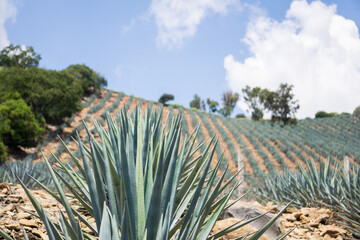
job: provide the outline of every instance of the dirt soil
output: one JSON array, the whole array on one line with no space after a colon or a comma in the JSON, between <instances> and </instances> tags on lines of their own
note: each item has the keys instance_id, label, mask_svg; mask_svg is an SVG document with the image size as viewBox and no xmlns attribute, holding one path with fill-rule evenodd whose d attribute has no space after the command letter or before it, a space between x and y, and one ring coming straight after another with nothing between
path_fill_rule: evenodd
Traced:
<instances>
[{"instance_id":1,"label":"dirt soil","mask_svg":"<svg viewBox=\"0 0 360 240\"><path fill-rule=\"evenodd\" d=\"M37 240L44 239L48 239L45 228L41 221L33 214L35 210L26 195L23 189L20 185L15 185L4 183L0 183L0 228L15 239L24 239L21 228L23 226L30 239ZM342 227L335 223L335 219L334 215L330 210L321 208L303 208L299 209L288 209L282 216L280 220L282 233L285 233L295 227L297 227L285 239L289 240L298 239L307 239L311 240L320 239L335 239L339 240L351 237L350 233ZM45 210L52 221L57 221L59 214L59 210L64 211L64 208L51 196L43 190L31 190L31 192L39 203ZM249 226L227 235L222 239L232 239L256 230L252 226ZM215 231L223 229L229 226L239 219L228 218L218 221L213 230ZM265 207L255 202L251 205L259 209L275 213L282 208L270 202ZM89 221L94 224L94 220L89 216L84 215ZM91 233L91 230L82 225L84 231ZM262 239L272 239L264 235ZM76 201L72 201L71 204L77 204Z\"/></svg>"}]
</instances>

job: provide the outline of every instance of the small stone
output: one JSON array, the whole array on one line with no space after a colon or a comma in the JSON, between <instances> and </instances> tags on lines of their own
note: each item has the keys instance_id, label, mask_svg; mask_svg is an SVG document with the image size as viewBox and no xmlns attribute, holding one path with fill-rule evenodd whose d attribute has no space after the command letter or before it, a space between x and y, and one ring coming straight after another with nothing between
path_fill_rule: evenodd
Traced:
<instances>
[{"instance_id":1,"label":"small stone","mask_svg":"<svg viewBox=\"0 0 360 240\"><path fill-rule=\"evenodd\" d=\"M20 226L17 224L7 224L6 227L7 229L12 230L20 230Z\"/></svg>"},{"instance_id":2,"label":"small stone","mask_svg":"<svg viewBox=\"0 0 360 240\"><path fill-rule=\"evenodd\" d=\"M328 235L345 234L346 234L347 231L338 227L331 225L320 225L319 228L321 232L320 234L321 236Z\"/></svg>"},{"instance_id":3,"label":"small stone","mask_svg":"<svg viewBox=\"0 0 360 240\"><path fill-rule=\"evenodd\" d=\"M6 212L14 210L16 207L14 204L8 204L8 205L1 209L1 210L0 214Z\"/></svg>"},{"instance_id":4,"label":"small stone","mask_svg":"<svg viewBox=\"0 0 360 240\"><path fill-rule=\"evenodd\" d=\"M289 222L286 221L282 222L283 227L288 228L292 228L296 225L292 222Z\"/></svg>"},{"instance_id":5,"label":"small stone","mask_svg":"<svg viewBox=\"0 0 360 240\"><path fill-rule=\"evenodd\" d=\"M38 227L38 226L34 220L20 219L19 222L22 226L23 225L31 227Z\"/></svg>"},{"instance_id":6,"label":"small stone","mask_svg":"<svg viewBox=\"0 0 360 240\"><path fill-rule=\"evenodd\" d=\"M7 194L9 190L7 188L3 188L1 192L1 193L6 194Z\"/></svg>"},{"instance_id":7,"label":"small stone","mask_svg":"<svg viewBox=\"0 0 360 240\"><path fill-rule=\"evenodd\" d=\"M308 224L310 227L315 227L316 229L319 225L319 223L317 222L311 222Z\"/></svg>"},{"instance_id":8,"label":"small stone","mask_svg":"<svg viewBox=\"0 0 360 240\"><path fill-rule=\"evenodd\" d=\"M302 212L297 212L293 213L293 215L298 221L300 218L301 215L302 217Z\"/></svg>"},{"instance_id":9,"label":"small stone","mask_svg":"<svg viewBox=\"0 0 360 240\"><path fill-rule=\"evenodd\" d=\"M32 215L28 213L24 212L20 212L22 213L19 213L15 216L17 220L23 219L27 219L31 218Z\"/></svg>"},{"instance_id":10,"label":"small stone","mask_svg":"<svg viewBox=\"0 0 360 240\"><path fill-rule=\"evenodd\" d=\"M40 237L43 235L43 232L37 229L32 229L32 233L37 236Z\"/></svg>"},{"instance_id":11,"label":"small stone","mask_svg":"<svg viewBox=\"0 0 360 240\"><path fill-rule=\"evenodd\" d=\"M330 217L330 215L328 214L321 214L321 215L317 217L317 218L312 221L316 223L320 223L324 224L326 223L326 219L327 221Z\"/></svg>"}]
</instances>

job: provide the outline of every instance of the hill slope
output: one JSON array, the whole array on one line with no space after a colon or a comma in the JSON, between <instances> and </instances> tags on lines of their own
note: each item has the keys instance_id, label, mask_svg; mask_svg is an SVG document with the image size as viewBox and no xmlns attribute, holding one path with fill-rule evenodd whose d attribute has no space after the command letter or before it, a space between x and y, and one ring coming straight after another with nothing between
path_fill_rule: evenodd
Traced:
<instances>
[{"instance_id":1,"label":"hill slope","mask_svg":"<svg viewBox=\"0 0 360 240\"><path fill-rule=\"evenodd\" d=\"M208 141L214 135L219 138L219 143L214 160L216 162L223 153L226 160L221 169L225 169L227 162L231 173L235 173L237 169L238 148L242 148L246 172L261 178L266 173L278 171L285 167L293 168L298 164L303 164L307 160L311 158L321 162L329 157L341 161L345 155L349 156L351 163L359 166L360 160L360 120L349 116L345 116L322 119L315 119L299 120L297 126L283 126L279 123L274 124L266 121L255 122L247 119L235 119L227 118L214 114L210 114L200 111L194 111L180 107L176 108L172 106L164 107L159 103L147 101L117 92L104 89L98 96L92 95L83 104L83 109L75 114L45 139L35 152L26 157L36 160L41 158L40 148L42 149L46 157L52 159L51 151L63 161L67 161L69 157L56 135L60 136L68 146L70 150L74 152L75 156L79 156L76 143L72 139L77 130L82 139L86 141L86 131L82 123L84 121L90 130L95 131L90 115L105 127L105 112L109 112L114 119L119 109L126 108L131 113L138 104L144 112L147 107L156 109L163 108L163 115L164 121L168 114L175 115L179 113L183 115L183 128L185 132L191 133L196 125L202 122L198 138Z\"/></svg>"}]
</instances>

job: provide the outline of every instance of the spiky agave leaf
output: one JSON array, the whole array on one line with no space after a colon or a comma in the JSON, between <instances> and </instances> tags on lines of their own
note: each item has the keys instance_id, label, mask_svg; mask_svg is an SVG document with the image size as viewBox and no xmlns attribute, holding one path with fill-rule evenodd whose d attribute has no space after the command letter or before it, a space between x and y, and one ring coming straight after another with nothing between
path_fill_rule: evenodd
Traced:
<instances>
[{"instance_id":1,"label":"spiky agave leaf","mask_svg":"<svg viewBox=\"0 0 360 240\"><path fill-rule=\"evenodd\" d=\"M126 110L119 112L114 120L107 113L106 120L108 126L106 130L94 120L95 131L91 131L85 124L89 146L84 143L78 134L77 140L82 160L81 162L69 151L71 157L75 162L77 171L68 164L64 164L54 156L58 164L58 169L51 169L50 164L46 161L47 166L57 190L57 194L46 187L44 189L54 196L65 208L65 213L60 214L60 224L51 223L38 205L36 210L48 227L48 234L56 237L62 235L69 239L83 239L84 235L80 228L79 221L89 225L86 219L69 204L68 198L77 199L79 204L95 219L96 227L92 227L94 233L101 239L132 239L136 240L153 239L208 239L211 231L220 214L229 206L228 202L238 185L236 175L224 184L225 177L228 173L226 168L218 180L217 176L223 161L219 160L213 170L210 166L218 141L213 137L200 155L195 156L203 143L196 143L196 135L199 130L198 126L190 136L182 135L181 126L182 120L180 116L169 118L162 124L162 112L148 111L142 116L140 108L136 108L131 117L128 117ZM228 229L210 237L213 239L218 238L228 233ZM67 196L59 183L63 182L68 190ZM239 225L230 228L234 230L243 225ZM261 232L252 237L257 239Z\"/></svg>"}]
</instances>

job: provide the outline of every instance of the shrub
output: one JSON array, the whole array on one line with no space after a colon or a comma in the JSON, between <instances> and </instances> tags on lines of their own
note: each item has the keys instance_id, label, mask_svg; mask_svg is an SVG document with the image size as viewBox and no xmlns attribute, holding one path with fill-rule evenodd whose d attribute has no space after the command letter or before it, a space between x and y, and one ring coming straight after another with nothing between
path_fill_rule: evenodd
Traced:
<instances>
[{"instance_id":1,"label":"shrub","mask_svg":"<svg viewBox=\"0 0 360 240\"><path fill-rule=\"evenodd\" d=\"M7 148L4 144L0 136L0 165L6 161L7 159Z\"/></svg>"},{"instance_id":2,"label":"shrub","mask_svg":"<svg viewBox=\"0 0 360 240\"><path fill-rule=\"evenodd\" d=\"M354 110L353 115L355 117L360 117L360 106L359 106Z\"/></svg>"},{"instance_id":3,"label":"shrub","mask_svg":"<svg viewBox=\"0 0 360 240\"><path fill-rule=\"evenodd\" d=\"M71 65L67 68L64 70L67 72L75 78L80 84L84 93L89 94L89 93L93 93L102 87L107 86L107 82L104 77L101 76L86 65L74 64L76 65Z\"/></svg>"},{"instance_id":4,"label":"shrub","mask_svg":"<svg viewBox=\"0 0 360 240\"><path fill-rule=\"evenodd\" d=\"M159 98L159 103L164 104L166 107L167 105L166 103L169 101L174 100L174 95L165 93Z\"/></svg>"},{"instance_id":5,"label":"shrub","mask_svg":"<svg viewBox=\"0 0 360 240\"><path fill-rule=\"evenodd\" d=\"M44 132L44 130L39 124L30 108L20 96L20 94L16 93L8 93L2 96L0 100L0 122L1 126L0 133L4 142L8 146L15 147L19 145L25 147L34 146Z\"/></svg>"},{"instance_id":6,"label":"shrub","mask_svg":"<svg viewBox=\"0 0 360 240\"><path fill-rule=\"evenodd\" d=\"M19 68L8 68L0 71L0 85L8 91L17 91L32 110L39 121L43 116L47 120L58 120L64 117L69 117L72 113L81 109L81 95L82 91L80 86L71 75L64 71L53 71L31 67L27 69Z\"/></svg>"},{"instance_id":7,"label":"shrub","mask_svg":"<svg viewBox=\"0 0 360 240\"><path fill-rule=\"evenodd\" d=\"M335 112L329 113L328 113L324 111L320 111L315 114L315 118L321 118L334 117L339 115L339 114Z\"/></svg>"},{"instance_id":8,"label":"shrub","mask_svg":"<svg viewBox=\"0 0 360 240\"><path fill-rule=\"evenodd\" d=\"M55 170L46 162L49 171L56 187L57 193L47 190L52 195L65 207L66 214L60 211L60 223L55 223L50 220L40 205L26 187L22 184L28 196L44 224L51 239L63 239L63 234L66 239L84 239L88 234L82 231L81 225L85 224L100 239L126 239L219 239L224 235L245 225L255 219L240 222L228 228L216 233L210 234L213 227L222 212L230 206L228 202L238 185L235 174L228 182L223 182L227 169L221 175L220 180L216 178L222 160L220 159L214 169L210 169L210 165L217 142L214 138L199 156L194 156L201 145L195 144L198 126L190 137L185 136L181 141L181 118L177 117L163 124L161 114L145 112L145 117L141 117L141 111L138 107L130 119L123 110L114 121L107 115L108 131L94 122L102 142L97 142L92 134L88 130L88 136L91 140L88 148L77 135L82 161L72 155L72 159L78 169L78 174L68 164L64 164L57 159L60 169ZM64 183L71 194L70 198L76 198L86 213L95 219L95 227L81 213L70 205L60 182ZM258 239L283 211L252 236L251 239ZM60 172L64 172L69 179L63 178ZM6 235L0 231L0 235Z\"/></svg>"}]
</instances>

